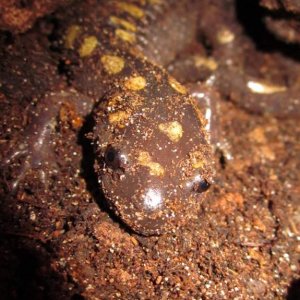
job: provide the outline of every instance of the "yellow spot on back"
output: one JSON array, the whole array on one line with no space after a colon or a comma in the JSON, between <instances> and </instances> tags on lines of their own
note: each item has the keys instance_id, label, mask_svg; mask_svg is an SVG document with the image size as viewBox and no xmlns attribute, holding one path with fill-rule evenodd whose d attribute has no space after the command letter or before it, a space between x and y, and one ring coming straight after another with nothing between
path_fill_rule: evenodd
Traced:
<instances>
[{"instance_id":1,"label":"yellow spot on back","mask_svg":"<svg viewBox=\"0 0 300 300\"><path fill-rule=\"evenodd\" d=\"M136 37L134 33L126 31L127 30L120 29L116 29L115 32L116 36L122 40L124 41L132 44L135 43L136 39Z\"/></svg>"},{"instance_id":2,"label":"yellow spot on back","mask_svg":"<svg viewBox=\"0 0 300 300\"><path fill-rule=\"evenodd\" d=\"M122 26L125 29L129 31L136 32L137 30L136 26L133 24L123 19L119 18L115 16L111 16L110 18L110 22L114 25L118 26Z\"/></svg>"},{"instance_id":3,"label":"yellow spot on back","mask_svg":"<svg viewBox=\"0 0 300 300\"><path fill-rule=\"evenodd\" d=\"M144 12L138 7L132 4L130 4L123 2L117 2L117 4L118 8L125 12L126 12L132 16L133 17L139 19L143 17L144 16Z\"/></svg>"},{"instance_id":4,"label":"yellow spot on back","mask_svg":"<svg viewBox=\"0 0 300 300\"><path fill-rule=\"evenodd\" d=\"M173 89L177 91L177 92L182 94L186 94L187 92L186 88L182 85L176 80L172 77L169 77L169 83Z\"/></svg>"},{"instance_id":5,"label":"yellow spot on back","mask_svg":"<svg viewBox=\"0 0 300 300\"><path fill-rule=\"evenodd\" d=\"M97 46L98 45L98 41L96 37L94 36L87 36L89 37L85 37L79 49L79 53L80 57L83 57L90 56Z\"/></svg>"},{"instance_id":6,"label":"yellow spot on back","mask_svg":"<svg viewBox=\"0 0 300 300\"><path fill-rule=\"evenodd\" d=\"M285 90L288 89L284 86L277 85L264 82L253 81L249 81L247 82L247 86L251 91L251 92L259 94L271 94L281 92L287 91Z\"/></svg>"},{"instance_id":7,"label":"yellow spot on back","mask_svg":"<svg viewBox=\"0 0 300 300\"><path fill-rule=\"evenodd\" d=\"M113 125L117 125L118 127L123 128L125 127L125 125L124 123L128 120L131 115L131 112L127 111L116 111L118 112L110 113L108 117L109 119L109 123Z\"/></svg>"},{"instance_id":8,"label":"yellow spot on back","mask_svg":"<svg viewBox=\"0 0 300 300\"><path fill-rule=\"evenodd\" d=\"M227 44L232 42L235 38L235 36L233 32L232 32L227 28L222 28L217 34L217 39L220 44Z\"/></svg>"},{"instance_id":9,"label":"yellow spot on back","mask_svg":"<svg viewBox=\"0 0 300 300\"><path fill-rule=\"evenodd\" d=\"M148 167L150 170L150 175L155 176L163 176L164 174L164 169L159 163L155 162L153 162L151 157L149 153L145 151L141 151L138 156L138 163L143 166Z\"/></svg>"},{"instance_id":10,"label":"yellow spot on back","mask_svg":"<svg viewBox=\"0 0 300 300\"><path fill-rule=\"evenodd\" d=\"M200 150L190 153L190 155L192 166L195 169L203 168L205 164L205 160L204 153L201 151Z\"/></svg>"},{"instance_id":11,"label":"yellow spot on back","mask_svg":"<svg viewBox=\"0 0 300 300\"><path fill-rule=\"evenodd\" d=\"M69 49L73 48L74 43L79 34L81 30L80 26L76 25L72 25L68 27L65 37L65 47Z\"/></svg>"},{"instance_id":12,"label":"yellow spot on back","mask_svg":"<svg viewBox=\"0 0 300 300\"><path fill-rule=\"evenodd\" d=\"M127 89L137 91L145 88L146 84L146 79L144 77L140 76L133 76L126 80L124 84Z\"/></svg>"},{"instance_id":13,"label":"yellow spot on back","mask_svg":"<svg viewBox=\"0 0 300 300\"><path fill-rule=\"evenodd\" d=\"M120 57L112 55L103 55L101 58L101 62L106 72L111 75L116 74L122 71L124 67L125 63L124 59Z\"/></svg>"},{"instance_id":14,"label":"yellow spot on back","mask_svg":"<svg viewBox=\"0 0 300 300\"><path fill-rule=\"evenodd\" d=\"M178 121L174 121L172 122L168 122L160 124L159 125L159 130L161 131L168 136L169 139L174 142L178 142L181 138L183 134L183 130L181 125Z\"/></svg>"}]
</instances>

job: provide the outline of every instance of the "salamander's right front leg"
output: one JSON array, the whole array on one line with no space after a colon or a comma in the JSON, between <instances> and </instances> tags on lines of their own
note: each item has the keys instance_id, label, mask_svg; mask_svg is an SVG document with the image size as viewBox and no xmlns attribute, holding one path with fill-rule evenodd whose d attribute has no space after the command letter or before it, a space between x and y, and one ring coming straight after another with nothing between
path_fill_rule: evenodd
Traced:
<instances>
[{"instance_id":1,"label":"salamander's right front leg","mask_svg":"<svg viewBox=\"0 0 300 300\"><path fill-rule=\"evenodd\" d=\"M63 122L68 122L73 129L78 131L82 125L83 119L91 110L94 100L78 93L74 90L51 92L47 94L40 100L36 106L31 108L26 117L28 125L18 133L14 134L5 146L1 169L2 175L7 183L8 194L15 193L18 187L21 182L31 170L38 170L39 179L47 187L47 175L54 173L57 168L57 161L55 158L55 149L57 146L55 140L58 125Z\"/></svg>"}]
</instances>

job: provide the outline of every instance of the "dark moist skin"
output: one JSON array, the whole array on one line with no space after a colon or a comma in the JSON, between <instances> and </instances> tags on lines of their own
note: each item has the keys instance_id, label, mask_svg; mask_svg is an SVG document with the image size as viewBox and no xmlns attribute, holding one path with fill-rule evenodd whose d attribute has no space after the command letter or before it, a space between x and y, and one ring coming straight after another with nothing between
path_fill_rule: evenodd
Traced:
<instances>
[{"instance_id":1,"label":"dark moist skin","mask_svg":"<svg viewBox=\"0 0 300 300\"><path fill-rule=\"evenodd\" d=\"M234 4L232 0L220 1L203 1L203 8L200 12L199 21L199 28L200 34L210 46L212 50L209 59L214 60L214 64L206 58L205 63L212 68L213 73L207 82L208 85L214 86L219 90L222 96L228 98L235 103L251 112L269 114L281 117L300 117L300 83L299 85L300 64L278 53L267 54L257 51L253 42L250 38L245 36L243 29L237 20ZM246 61L250 57L253 61Z\"/></svg>"},{"instance_id":2,"label":"dark moist skin","mask_svg":"<svg viewBox=\"0 0 300 300\"><path fill-rule=\"evenodd\" d=\"M68 12L57 16L63 25L55 34L57 38L53 45L57 50L68 71L69 81L75 89L63 89L47 93L38 104L25 134L22 152L15 150L10 153L5 161L7 165L20 156L25 157L19 174L12 184L11 190L15 190L28 169L45 164L51 167L51 155L44 155L48 150L47 140L57 116L63 105L71 105L75 120L87 115L93 104L98 103L94 110L95 127L92 136L96 157L95 168L100 185L111 208L132 230L144 235L161 234L185 223L195 214L202 198L212 181L212 157L207 134L204 128L206 123L198 107L185 88L156 64L166 64L194 38L196 2L190 1L153 1L103 1L101 5L93 1L75 4Z\"/></svg>"}]
</instances>

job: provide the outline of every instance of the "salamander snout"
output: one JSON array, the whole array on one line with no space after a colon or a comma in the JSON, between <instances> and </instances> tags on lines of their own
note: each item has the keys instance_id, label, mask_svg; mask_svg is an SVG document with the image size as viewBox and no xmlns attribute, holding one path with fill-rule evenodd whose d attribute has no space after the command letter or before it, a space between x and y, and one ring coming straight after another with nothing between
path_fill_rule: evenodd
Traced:
<instances>
[{"instance_id":1,"label":"salamander snout","mask_svg":"<svg viewBox=\"0 0 300 300\"><path fill-rule=\"evenodd\" d=\"M142 148L137 149L133 148L127 148L120 144L109 144L98 157L97 172L100 176L102 189L111 207L124 223L131 227L135 231L144 235L160 234L170 230L177 225L184 224L188 218L194 214L202 199L210 185L210 179L202 168L193 170L189 154L182 157L172 154L168 148L164 151L150 152L146 151ZM149 149L149 143L146 148Z\"/></svg>"}]
</instances>

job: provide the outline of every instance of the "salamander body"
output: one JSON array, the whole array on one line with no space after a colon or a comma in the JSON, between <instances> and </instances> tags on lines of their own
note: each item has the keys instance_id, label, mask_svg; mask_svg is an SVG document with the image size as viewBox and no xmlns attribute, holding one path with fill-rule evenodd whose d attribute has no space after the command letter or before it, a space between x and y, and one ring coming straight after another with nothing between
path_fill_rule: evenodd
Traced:
<instances>
[{"instance_id":1,"label":"salamander body","mask_svg":"<svg viewBox=\"0 0 300 300\"><path fill-rule=\"evenodd\" d=\"M158 65L167 63L193 39L196 17L191 13L196 4L192 1L183 1L179 3L172 1L90 1L86 3L77 3L67 12L57 16L62 23L54 34L53 45L59 59L67 70L69 84L73 88L61 87L59 91L47 91L37 105L30 123L24 131L25 135L21 153L12 150L5 163L10 164L20 156L25 157L18 176L11 185L12 191L17 189L19 183L24 177L28 169L43 165L48 168L53 163L47 142L61 108L67 105L74 111L73 118L84 118L93 107L93 116L95 123L93 133L89 135L94 146L95 158L95 169L99 184L109 205L125 224L138 233L145 235L160 234L184 223L197 211L202 193L207 190L212 181L213 170L211 152L205 127L205 121L198 107L185 88Z\"/></svg>"}]
</instances>

